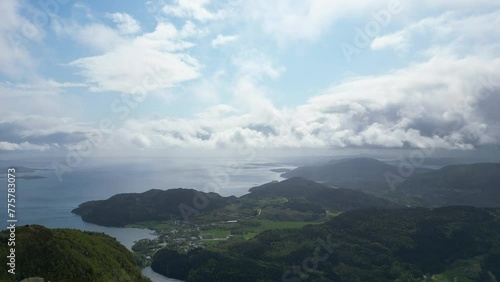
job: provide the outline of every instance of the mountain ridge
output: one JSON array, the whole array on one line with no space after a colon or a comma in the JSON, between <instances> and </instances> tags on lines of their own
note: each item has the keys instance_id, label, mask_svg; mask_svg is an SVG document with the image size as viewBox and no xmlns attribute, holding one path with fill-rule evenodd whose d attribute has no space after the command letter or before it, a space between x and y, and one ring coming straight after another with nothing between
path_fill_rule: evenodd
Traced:
<instances>
[{"instance_id":1,"label":"mountain ridge","mask_svg":"<svg viewBox=\"0 0 500 282\"><path fill-rule=\"evenodd\" d=\"M233 196L225 197L215 193L206 193L190 189L179 188L166 190L153 189L142 193L135 193L117 194L105 200L91 201L81 204L71 212L81 216L84 221L106 226L123 226L148 221L185 220L185 213L200 214L209 214L214 211L218 211L230 205L239 204L247 209L253 206L257 209L257 202L266 198L286 197L291 200L282 205L282 209L290 208L295 211L306 212L306 207L318 215L327 211L342 211L360 208L375 207L385 207L389 208L398 206L391 202L362 192L348 189L337 189L301 178L292 178L277 182L272 182L249 189L250 193L237 198ZM200 209L196 209L195 197L202 202L205 198L207 205Z\"/></svg>"}]
</instances>

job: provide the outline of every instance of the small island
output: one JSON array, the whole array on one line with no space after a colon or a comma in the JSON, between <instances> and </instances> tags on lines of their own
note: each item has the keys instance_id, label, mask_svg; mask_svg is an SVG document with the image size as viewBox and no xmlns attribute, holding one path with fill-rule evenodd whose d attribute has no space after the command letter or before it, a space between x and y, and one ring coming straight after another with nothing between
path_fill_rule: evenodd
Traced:
<instances>
[{"instance_id":1,"label":"small island","mask_svg":"<svg viewBox=\"0 0 500 282\"><path fill-rule=\"evenodd\" d=\"M33 174L31 173L35 173L38 171L53 171L52 169L38 168L33 168L22 166L14 166L12 167L6 167L1 169L0 172L0 178L7 178L7 173L8 169L13 168L15 169L16 173L16 178L18 179L31 180L44 179L48 177Z\"/></svg>"},{"instance_id":2,"label":"small island","mask_svg":"<svg viewBox=\"0 0 500 282\"><path fill-rule=\"evenodd\" d=\"M53 171L53 169L41 168L33 168L22 166L15 166L15 165L11 167L5 167L0 169L0 174L7 174L7 170L13 168L16 170L16 173L33 173L37 171Z\"/></svg>"},{"instance_id":3,"label":"small island","mask_svg":"<svg viewBox=\"0 0 500 282\"><path fill-rule=\"evenodd\" d=\"M281 168L277 168L279 169L271 169L270 171L278 173L285 173L291 171L291 169Z\"/></svg>"},{"instance_id":4,"label":"small island","mask_svg":"<svg viewBox=\"0 0 500 282\"><path fill-rule=\"evenodd\" d=\"M18 179L32 180L41 179L46 179L47 177L36 175L19 175L15 177ZM5 176L0 176L0 178L8 178Z\"/></svg>"}]
</instances>

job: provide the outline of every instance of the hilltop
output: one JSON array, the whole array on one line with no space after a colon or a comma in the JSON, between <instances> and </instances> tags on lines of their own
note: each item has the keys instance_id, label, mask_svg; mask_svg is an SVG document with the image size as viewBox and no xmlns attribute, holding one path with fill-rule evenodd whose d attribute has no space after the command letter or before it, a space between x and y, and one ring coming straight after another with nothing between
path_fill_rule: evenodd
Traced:
<instances>
[{"instance_id":1,"label":"hilltop","mask_svg":"<svg viewBox=\"0 0 500 282\"><path fill-rule=\"evenodd\" d=\"M438 170L413 176L403 183L392 197L402 202L407 201L407 204L417 204L427 206L466 205L481 207L500 207L500 163L480 163L476 164L454 165L444 167Z\"/></svg>"},{"instance_id":2,"label":"hilltop","mask_svg":"<svg viewBox=\"0 0 500 282\"><path fill-rule=\"evenodd\" d=\"M288 178L298 176L317 181L321 181L329 185L367 192L400 204L415 206L434 207L454 205L465 205L479 207L500 207L500 163L487 163L452 165L436 170L414 168L416 172L407 178L401 177L402 182L397 182L395 190L391 190L386 178L387 173L400 176L397 167L385 163L374 159L366 158L333 160L323 165L299 167L281 175Z\"/></svg>"},{"instance_id":3,"label":"hilltop","mask_svg":"<svg viewBox=\"0 0 500 282\"><path fill-rule=\"evenodd\" d=\"M117 281L146 282L151 280L141 275L140 269L136 266L133 254L113 238L101 233L87 232L69 229L50 229L37 225L30 225L16 228L16 273L15 277L5 271L0 272L0 281L19 281L25 278L34 277L43 277L45 281L60 282L71 281L75 282L102 281ZM1 231L0 236L0 263L5 266L7 262L7 256L10 248L7 243L9 236L9 231Z\"/></svg>"},{"instance_id":4,"label":"hilltop","mask_svg":"<svg viewBox=\"0 0 500 282\"><path fill-rule=\"evenodd\" d=\"M113 196L106 200L90 201L82 204L71 212L81 216L83 220L100 225L122 227L126 225L146 221L158 221L183 218L182 209L179 208L180 203L192 208L195 197L203 197L209 200L207 205L202 211L207 212L220 208L222 208L235 200L235 197L223 197L215 193L207 193L201 192L191 189L179 189L162 190L154 189L141 193L134 193L118 194Z\"/></svg>"},{"instance_id":5,"label":"hilltop","mask_svg":"<svg viewBox=\"0 0 500 282\"><path fill-rule=\"evenodd\" d=\"M398 169L396 167L372 158L353 158L351 159L332 160L322 165L300 167L280 175L285 178L298 177L302 177L310 180L323 182L328 185L338 187L364 191L374 193L384 193L390 190L384 174L388 172L398 174Z\"/></svg>"},{"instance_id":6,"label":"hilltop","mask_svg":"<svg viewBox=\"0 0 500 282\"><path fill-rule=\"evenodd\" d=\"M321 206L321 208L332 211L345 211L355 209L359 209L371 207L396 207L396 205L389 201L384 199L369 195L365 193L348 189L338 189L330 187L299 177L294 177L280 182L273 182L251 188L250 193L241 197L243 199L249 199L260 200L271 197L284 197L290 199L301 199L311 204L315 204Z\"/></svg>"}]
</instances>

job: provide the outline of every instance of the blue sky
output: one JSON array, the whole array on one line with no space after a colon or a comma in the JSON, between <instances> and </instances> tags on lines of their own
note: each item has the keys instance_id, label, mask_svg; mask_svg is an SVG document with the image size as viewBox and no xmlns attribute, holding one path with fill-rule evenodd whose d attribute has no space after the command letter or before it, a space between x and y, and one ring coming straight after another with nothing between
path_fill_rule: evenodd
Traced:
<instances>
[{"instance_id":1,"label":"blue sky","mask_svg":"<svg viewBox=\"0 0 500 282\"><path fill-rule=\"evenodd\" d=\"M499 143L500 137L499 95L500 51L500 1L475 1L429 0L419 1L315 0L239 1L190 0L152 1L87 1L55 0L35 2L7 0L0 4L7 17L0 24L0 98L3 102L0 124L0 151L33 151L76 150L90 146L107 150L140 150L174 148L212 149L245 146L263 148L419 148L431 146L439 148L468 150Z\"/></svg>"}]
</instances>

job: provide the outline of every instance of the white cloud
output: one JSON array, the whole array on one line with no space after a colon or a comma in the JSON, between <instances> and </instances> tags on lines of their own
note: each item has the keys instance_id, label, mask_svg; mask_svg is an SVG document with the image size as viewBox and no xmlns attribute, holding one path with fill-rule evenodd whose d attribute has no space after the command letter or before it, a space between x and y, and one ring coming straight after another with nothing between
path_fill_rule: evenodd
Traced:
<instances>
[{"instance_id":1,"label":"white cloud","mask_svg":"<svg viewBox=\"0 0 500 282\"><path fill-rule=\"evenodd\" d=\"M192 44L181 40L179 31L173 25L166 23L159 23L153 32L141 35L116 48L98 56L81 58L70 63L70 65L80 68L82 75L86 77L89 83L93 85L90 90L98 92L105 91L117 91L127 93L134 93L138 88L145 89L149 92L174 86L179 83L197 78L199 65L196 59L187 54L181 52L193 46Z\"/></svg>"},{"instance_id":2,"label":"white cloud","mask_svg":"<svg viewBox=\"0 0 500 282\"><path fill-rule=\"evenodd\" d=\"M109 13L108 12L107 17L111 19L116 23L118 28L122 34L134 34L140 32L141 30L140 24L131 16L125 13Z\"/></svg>"},{"instance_id":3,"label":"white cloud","mask_svg":"<svg viewBox=\"0 0 500 282\"><path fill-rule=\"evenodd\" d=\"M370 0L340 0L336 1L324 0L278 0L274 1L260 0L238 2L238 15L247 25L253 28L257 27L278 42L283 43L299 41L317 41L326 33L332 30L333 26L340 23L344 19L362 20L357 25L361 27L376 19L374 15L384 10L388 11L392 5L398 8L396 13L392 13L390 24L412 21L416 17L423 15L435 14L443 11L468 11L472 14L481 14L493 11L497 11L500 6L498 1L485 0L477 1L432 0L418 1L402 1L398 0L392 1ZM397 36L385 39L393 44ZM487 30L493 29L496 25L486 25ZM346 25L342 22L343 28L353 28ZM428 26L440 29L439 25ZM393 46L401 47L399 43ZM479 33L485 36L486 32ZM469 28L464 26L466 30Z\"/></svg>"},{"instance_id":4,"label":"white cloud","mask_svg":"<svg viewBox=\"0 0 500 282\"><path fill-rule=\"evenodd\" d=\"M494 139L499 142L499 132L493 127L494 121L487 117L485 108L479 107L472 108L464 106L465 100L480 100L474 95L479 87L484 87L481 82L485 79L490 80L500 68L500 60L487 60L476 57L470 57L461 59L450 57L446 58L434 58L427 62L382 76L364 77L332 87L326 94L312 99L304 109L314 117L314 112L324 113L324 118L329 118L335 125L330 135L332 143L342 147L351 144L379 146L399 144L392 142L380 142L381 138L395 138L401 146L405 143L415 147L435 139L438 145L447 148L471 148L476 145L483 145ZM499 95L495 90L500 84L493 81L491 86L492 96ZM443 132L443 136L434 136L432 132L440 128ZM483 128L473 133L471 128Z\"/></svg>"},{"instance_id":5,"label":"white cloud","mask_svg":"<svg viewBox=\"0 0 500 282\"><path fill-rule=\"evenodd\" d=\"M225 104L220 104L209 108L203 112L197 114L196 116L201 119L210 120L214 120L226 117L228 113L229 114L233 114L238 111L232 106Z\"/></svg>"},{"instance_id":6,"label":"white cloud","mask_svg":"<svg viewBox=\"0 0 500 282\"><path fill-rule=\"evenodd\" d=\"M40 115L18 114L13 114L0 117L0 141L4 150L48 150L52 148L67 148L85 140L99 131L84 124L77 123L74 119L49 117Z\"/></svg>"},{"instance_id":7,"label":"white cloud","mask_svg":"<svg viewBox=\"0 0 500 282\"><path fill-rule=\"evenodd\" d=\"M278 67L274 65L270 58L258 50L253 49L251 50L247 50L242 52L232 59L233 65L237 66L239 71L239 75L252 78L254 80L259 80L265 77L268 77L273 79L277 79L286 69L282 66Z\"/></svg>"},{"instance_id":8,"label":"white cloud","mask_svg":"<svg viewBox=\"0 0 500 282\"><path fill-rule=\"evenodd\" d=\"M99 52L112 50L127 43L127 40L116 30L108 26L98 23L91 23L83 25L73 20L55 20L52 21L52 27L58 36L67 36L79 43L89 47Z\"/></svg>"},{"instance_id":9,"label":"white cloud","mask_svg":"<svg viewBox=\"0 0 500 282\"><path fill-rule=\"evenodd\" d=\"M66 82L62 83L51 80L39 80L29 83L14 83L6 81L7 82L0 82L0 97L4 98L9 97L21 97L44 96L51 96L59 94L65 89L70 88L86 87L86 84L80 83L72 83Z\"/></svg>"},{"instance_id":10,"label":"white cloud","mask_svg":"<svg viewBox=\"0 0 500 282\"><path fill-rule=\"evenodd\" d=\"M51 148L47 145L37 145L31 144L28 142L24 142L19 144L6 142L0 142L0 151L8 151L27 150L46 151L50 149Z\"/></svg>"},{"instance_id":11,"label":"white cloud","mask_svg":"<svg viewBox=\"0 0 500 282\"><path fill-rule=\"evenodd\" d=\"M471 10L476 9L481 10L488 11L494 8L500 7L500 3L496 1L486 0L469 1L467 0L424 0L420 1L408 1L408 7L409 11L415 10L428 9L450 9L448 10L460 9Z\"/></svg>"},{"instance_id":12,"label":"white cloud","mask_svg":"<svg viewBox=\"0 0 500 282\"><path fill-rule=\"evenodd\" d=\"M213 48L238 40L239 37L236 35L230 35L226 36L219 34L218 34L216 38L212 40L211 44Z\"/></svg>"},{"instance_id":13,"label":"white cloud","mask_svg":"<svg viewBox=\"0 0 500 282\"><path fill-rule=\"evenodd\" d=\"M235 103L246 112L250 112L263 117L275 118L279 115L270 98L268 90L263 82L268 79L278 79L286 69L281 66L276 66L274 62L268 57L259 51L255 50L246 50L248 51L242 52L232 59L232 63L238 69L230 91L233 93L233 98Z\"/></svg>"},{"instance_id":14,"label":"white cloud","mask_svg":"<svg viewBox=\"0 0 500 282\"><path fill-rule=\"evenodd\" d=\"M377 37L373 40L371 44L371 48L375 50L387 48L391 47L397 50L401 50L406 48L408 43L407 40L409 40L405 37L405 33L401 32L397 32L397 33L390 34L385 36Z\"/></svg>"},{"instance_id":15,"label":"white cloud","mask_svg":"<svg viewBox=\"0 0 500 282\"><path fill-rule=\"evenodd\" d=\"M343 0L337 1L323 0L295 1L281 0L272 1L262 0L254 1L242 1L241 12L243 18L248 21L254 26L257 25L266 33L270 35L279 42L297 41L298 40L315 41L328 30L334 24L341 19L350 16L362 14L367 11L371 13L385 7L388 3L384 1L352 0Z\"/></svg>"},{"instance_id":16,"label":"white cloud","mask_svg":"<svg viewBox=\"0 0 500 282\"><path fill-rule=\"evenodd\" d=\"M440 14L430 1L406 3L407 26L400 30L391 25L392 33L376 37L370 46L375 50L387 48L402 50L413 48L421 61L410 62L409 66L381 74L354 78L337 83L300 106L279 108L273 103L271 90L266 87L267 81L279 79L286 69L266 55L256 50L244 51L232 56L227 69L209 66L212 75L201 76L202 64L191 53L192 41L208 34L218 34L210 43L214 48L238 39L237 35L224 35L217 32L239 33L250 26L280 42L318 40L345 17L370 21L372 13L386 7L387 2L362 0L263 1L237 2L241 18L225 23L216 22L201 29L193 24L231 18L230 10L218 8L210 0L179 0L163 7L162 13L181 18L178 27L161 21L153 32L140 34L140 25L128 14L108 14L118 25L117 29L92 21L84 25L74 21L54 20L54 29L59 35L70 36L79 43L92 47L97 54L72 61L70 65L76 67L86 79L86 83L61 83L46 79L37 83L0 83L0 96L21 96L50 95L71 87L89 86L92 91L101 92L112 91L134 93L146 83L148 92L164 93L167 88L200 78L197 82L187 84L186 89L207 104L206 109L190 118L129 118L103 146L109 148L165 149L174 147L197 148L234 148L243 145L262 148L351 147L426 147L433 142L437 148L470 149L479 146L500 143L499 112L500 94L499 83L482 83L485 79L491 81L500 71L500 30L500 11L487 8L500 5L480 0L482 6L471 12L451 12ZM66 121L32 116L24 119L0 120L0 147L4 150L56 147L71 148L95 132L95 125L75 125L74 120ZM478 2L439 0L436 5L453 9L473 8ZM23 19L16 14L0 24L1 31L18 28ZM18 74L22 68L10 70L6 66L14 62L0 52L0 72ZM28 66L31 59L28 53L22 53L15 59ZM424 10L432 10L434 16L421 18ZM489 92L489 97L478 98L477 93ZM6 44L0 34L0 51ZM239 30L239 19L247 25ZM221 103L222 94L229 97ZM421 19L412 22L412 16ZM234 24L235 29L225 28Z\"/></svg>"},{"instance_id":17,"label":"white cloud","mask_svg":"<svg viewBox=\"0 0 500 282\"><path fill-rule=\"evenodd\" d=\"M73 6L71 7L73 8L72 15L74 18L75 16L77 17L81 15L86 18L91 20L95 18L94 17L90 8L86 3L82 2L75 2Z\"/></svg>"},{"instance_id":18,"label":"white cloud","mask_svg":"<svg viewBox=\"0 0 500 282\"><path fill-rule=\"evenodd\" d=\"M211 4L211 0L175 0L173 5L165 5L162 10L165 14L174 16L182 18L192 19L197 20L203 22L213 20L219 20L225 18L229 15L229 11L224 9L219 9L214 12L210 11L207 7Z\"/></svg>"},{"instance_id":19,"label":"white cloud","mask_svg":"<svg viewBox=\"0 0 500 282\"><path fill-rule=\"evenodd\" d=\"M209 103L213 104L219 102L222 93L226 91L227 86L227 79L229 79L227 73L221 70L213 72L211 75L201 77L195 82L186 88L185 95L194 95L197 102L205 103Z\"/></svg>"},{"instance_id":20,"label":"white cloud","mask_svg":"<svg viewBox=\"0 0 500 282\"><path fill-rule=\"evenodd\" d=\"M276 108L266 96L270 93L257 83L268 76L264 66L263 75L253 68L246 68L247 60L240 59L241 69L234 82L235 104L220 104L209 108L191 118L177 119L173 118L129 119L112 136L99 146L103 148L138 149L195 148L211 149L218 148L237 148L241 146L250 146L260 148L325 148L368 147L391 148L414 147L420 148L431 147L450 149L470 149L480 146L500 143L500 128L497 124L499 117L497 106L500 101L500 81L493 80L500 71L500 59L487 59L476 56L463 58L450 56L433 58L425 62L377 76L356 77L325 90L323 94L312 98L304 105L293 108ZM33 117L21 121L0 123L0 141L16 144L27 142L40 146L55 143L62 147L72 147L94 131L93 127L75 126L70 121L50 120Z\"/></svg>"},{"instance_id":21,"label":"white cloud","mask_svg":"<svg viewBox=\"0 0 500 282\"><path fill-rule=\"evenodd\" d=\"M136 134L131 140L131 142L139 148L141 149L145 149L149 147L151 144L151 143L148 137L142 134Z\"/></svg>"},{"instance_id":22,"label":"white cloud","mask_svg":"<svg viewBox=\"0 0 500 282\"><path fill-rule=\"evenodd\" d=\"M413 45L419 45L430 46L430 48L439 49L445 48L450 49L446 52L465 52L476 51L473 49L480 48L485 51L487 46L499 45L497 40L500 36L500 31L496 26L500 25L500 10L494 10L479 14L467 14L456 12L446 12L437 16L424 18L410 24L401 30L382 36L375 38L371 44L372 49L392 48L399 50L408 48L413 42L416 37L419 41Z\"/></svg>"},{"instance_id":23,"label":"white cloud","mask_svg":"<svg viewBox=\"0 0 500 282\"><path fill-rule=\"evenodd\" d=\"M0 9L2 12L2 20L0 20L0 72L11 78L16 78L29 77L33 75L33 68L36 66L34 60L27 49L32 44L41 40L44 34L43 30L33 24L26 18L20 15L20 7L22 2L16 1L0 1Z\"/></svg>"},{"instance_id":24,"label":"white cloud","mask_svg":"<svg viewBox=\"0 0 500 282\"><path fill-rule=\"evenodd\" d=\"M500 81L491 80L500 69L500 59L488 60L473 56L465 58L434 58L426 62L378 76L358 77L332 87L319 96L312 98L304 105L290 109L286 108L278 109L265 97L266 89L254 84L255 80L243 75L235 81L235 89L242 92L234 94L243 102L232 105L221 105L208 109L191 119L173 119L129 120L113 140L113 145L138 147L136 136L137 132L147 137L147 148L167 148L171 147L194 148L236 148L240 146L253 146L259 148L293 148L320 147L324 148L363 147L398 148L403 147L461 149L471 149L478 146L500 143L500 128L496 126L497 114L494 106L500 99ZM471 99L476 99L476 106L467 106ZM491 94L485 98L484 91Z\"/></svg>"},{"instance_id":25,"label":"white cloud","mask_svg":"<svg viewBox=\"0 0 500 282\"><path fill-rule=\"evenodd\" d=\"M186 21L184 25L182 27L179 33L180 38L200 37L205 35L209 32L207 28L200 28L190 21Z\"/></svg>"}]
</instances>

